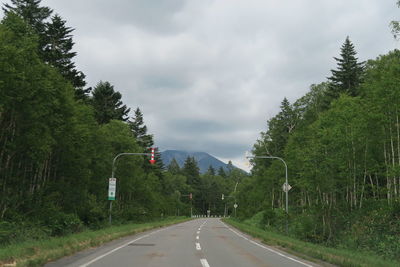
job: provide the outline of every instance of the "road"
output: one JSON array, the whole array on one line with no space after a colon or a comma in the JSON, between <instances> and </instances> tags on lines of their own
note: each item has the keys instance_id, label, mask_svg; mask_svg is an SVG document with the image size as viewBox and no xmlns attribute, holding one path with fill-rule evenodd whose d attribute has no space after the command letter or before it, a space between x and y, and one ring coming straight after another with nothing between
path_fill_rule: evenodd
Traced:
<instances>
[{"instance_id":1,"label":"road","mask_svg":"<svg viewBox=\"0 0 400 267\"><path fill-rule=\"evenodd\" d=\"M164 266L179 267L220 267L227 266L231 267L266 266L292 267L299 266L318 266L317 264L308 262L304 260L273 248L266 246L233 228L225 224L219 218L203 218L147 232L108 243L98 248L87 250L45 265L47 267L59 266L122 267L126 266L149 267L160 267Z\"/></svg>"}]
</instances>

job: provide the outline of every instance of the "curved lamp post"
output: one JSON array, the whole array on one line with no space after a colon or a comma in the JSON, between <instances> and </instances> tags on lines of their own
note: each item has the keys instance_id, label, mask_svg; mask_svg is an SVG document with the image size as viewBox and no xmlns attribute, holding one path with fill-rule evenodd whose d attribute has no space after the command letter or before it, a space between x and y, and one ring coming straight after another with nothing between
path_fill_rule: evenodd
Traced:
<instances>
[{"instance_id":1,"label":"curved lamp post","mask_svg":"<svg viewBox=\"0 0 400 267\"><path fill-rule=\"evenodd\" d=\"M278 159L283 162L283 163L285 167L285 180L284 189L286 197L286 209L285 207L286 213L286 234L288 234L288 193L289 189L288 178L287 164L286 163L282 158L274 156L246 156L246 158L253 158L272 159Z\"/></svg>"},{"instance_id":2,"label":"curved lamp post","mask_svg":"<svg viewBox=\"0 0 400 267\"><path fill-rule=\"evenodd\" d=\"M112 171L111 178L116 178L114 177L115 169L115 163L117 159L121 156L128 155L144 155L151 156L154 162L150 161L151 164L154 164L155 162L153 157L154 155L154 150L152 150L152 153L121 153L116 155L113 160L112 167ZM112 200L110 200L109 213L109 222L111 226L112 221L112 217L111 213L112 209Z\"/></svg>"}]
</instances>

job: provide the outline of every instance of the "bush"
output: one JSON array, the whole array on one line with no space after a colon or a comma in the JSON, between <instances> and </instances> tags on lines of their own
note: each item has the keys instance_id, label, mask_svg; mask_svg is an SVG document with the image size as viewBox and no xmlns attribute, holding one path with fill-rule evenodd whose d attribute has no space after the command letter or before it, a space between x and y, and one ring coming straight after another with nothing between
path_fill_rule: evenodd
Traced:
<instances>
[{"instance_id":1,"label":"bush","mask_svg":"<svg viewBox=\"0 0 400 267\"><path fill-rule=\"evenodd\" d=\"M83 227L83 225L81 221L77 215L75 214L68 214L61 212L59 212L49 216L44 222L46 226L50 229L52 237L53 236L59 236L68 234L75 233L82 231Z\"/></svg>"}]
</instances>

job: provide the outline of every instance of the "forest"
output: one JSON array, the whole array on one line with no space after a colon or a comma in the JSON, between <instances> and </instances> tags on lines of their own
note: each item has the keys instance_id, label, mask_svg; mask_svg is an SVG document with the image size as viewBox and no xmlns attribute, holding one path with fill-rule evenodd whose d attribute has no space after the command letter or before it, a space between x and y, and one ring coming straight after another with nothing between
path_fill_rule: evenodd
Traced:
<instances>
[{"instance_id":1,"label":"forest","mask_svg":"<svg viewBox=\"0 0 400 267\"><path fill-rule=\"evenodd\" d=\"M373 251L389 258L400 258L400 122L400 50L395 50L362 63L358 60L355 46L347 36L336 58L337 67L324 82L311 85L307 93L292 103L285 98L281 104L279 113L268 120L252 151L254 156L279 156L287 162L289 184L293 187L289 192L289 210L285 212L285 195L281 188L285 178L285 167L279 160L258 158L251 159L252 171L248 174L230 165L228 170L209 168L207 173L201 175L195 159L188 157L182 168L175 161L165 167L158 156L156 165L150 165L148 156L122 157L116 162L117 193L112 212L114 223L143 222L170 216L211 213L217 215L230 215L266 230L285 233L285 220L289 225L288 234L299 239L328 246ZM10 4L3 5L4 14L0 26L0 246L29 239L40 239L106 227L108 222L109 203L107 193L113 158L121 152L147 153L149 147L154 147L154 136L148 132L142 112L139 107L127 107L122 101L122 96L109 81L100 81L92 88L87 86L84 73L78 70L74 62L73 31L64 19L50 8L41 5L41 0L12 0ZM398 22L391 22L395 39L400 31ZM239 205L237 213L232 210L235 202Z\"/></svg>"},{"instance_id":2,"label":"forest","mask_svg":"<svg viewBox=\"0 0 400 267\"><path fill-rule=\"evenodd\" d=\"M251 177L244 180L238 187L238 202L247 208L239 210L239 217L243 220L253 217L250 221L261 228L285 233L286 215L289 222L289 234L302 240L332 246L371 251L395 259L400 259L400 248L398 240L400 232L400 87L400 50L395 50L366 62L359 62L354 46L348 36L340 49L340 57L335 57L337 69L331 71L331 75L325 82L311 85L309 91L302 97L291 103L285 98L281 103L280 112L267 122L267 130L262 133L254 145L252 153L256 156L274 156L283 158L288 166L288 178L290 186L288 215L285 210L285 194L282 189L285 178L285 169L283 163L277 160L256 157L252 159L253 168Z\"/></svg>"},{"instance_id":3,"label":"forest","mask_svg":"<svg viewBox=\"0 0 400 267\"><path fill-rule=\"evenodd\" d=\"M148 133L143 114L138 106L131 112L134 116L129 116L131 109L121 102L122 96L109 81L99 81L94 88L86 87L85 74L78 70L73 60L76 54L73 50L73 29L67 26L67 22L48 7L41 6L40 0L13 0L11 4L2 6L5 14L0 24L0 221L0 245L24 240L58 236L81 231L88 228L93 229L108 226L109 202L107 196L113 158L121 152L148 153L148 148L154 146L153 135ZM245 174L232 168L228 171L211 169L201 176L196 161L189 157L181 169L174 161L168 168L163 165L158 155L156 165L150 165L148 156L120 157L116 163L117 195L113 205L113 223L152 221L161 217L194 214L205 214L208 208L223 215L225 207L221 200L221 194L230 195L238 177Z\"/></svg>"}]
</instances>

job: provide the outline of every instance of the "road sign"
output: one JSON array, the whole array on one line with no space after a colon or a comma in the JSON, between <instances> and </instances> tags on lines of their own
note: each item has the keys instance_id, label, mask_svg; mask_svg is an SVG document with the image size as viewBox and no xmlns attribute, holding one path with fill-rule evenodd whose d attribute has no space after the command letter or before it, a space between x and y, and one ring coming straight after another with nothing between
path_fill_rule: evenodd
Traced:
<instances>
[{"instance_id":1,"label":"road sign","mask_svg":"<svg viewBox=\"0 0 400 267\"><path fill-rule=\"evenodd\" d=\"M116 178L109 178L109 182L108 195L108 200L115 200L116 184Z\"/></svg>"},{"instance_id":2,"label":"road sign","mask_svg":"<svg viewBox=\"0 0 400 267\"><path fill-rule=\"evenodd\" d=\"M235 209L239 206L235 203L234 206Z\"/></svg>"},{"instance_id":3,"label":"road sign","mask_svg":"<svg viewBox=\"0 0 400 267\"><path fill-rule=\"evenodd\" d=\"M288 192L292 187L287 183L284 183L282 187L282 189L284 192Z\"/></svg>"}]
</instances>

